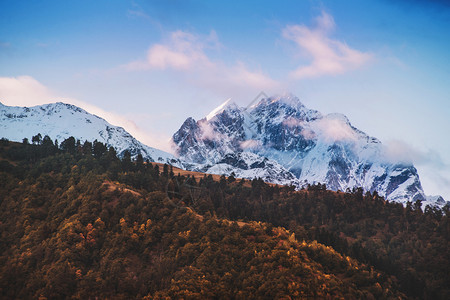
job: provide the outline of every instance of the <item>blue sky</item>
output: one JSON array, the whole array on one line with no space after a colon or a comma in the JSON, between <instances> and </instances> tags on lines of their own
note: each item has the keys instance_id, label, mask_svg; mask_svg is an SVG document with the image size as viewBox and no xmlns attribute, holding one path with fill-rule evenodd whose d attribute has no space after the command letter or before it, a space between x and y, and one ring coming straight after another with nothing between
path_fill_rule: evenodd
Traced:
<instances>
[{"instance_id":1,"label":"blue sky","mask_svg":"<svg viewBox=\"0 0 450 300\"><path fill-rule=\"evenodd\" d=\"M450 201L450 6L443 1L254 1L15 1L0 0L0 100L3 104L26 106L58 101L71 102L103 117L115 125L121 125L149 145L167 149L166 142L187 117L201 118L231 96L239 105L246 105L261 91L271 94L289 91L298 96L305 105L325 113L338 112L346 114L353 125L385 143L400 159L413 161L418 169L426 194L441 194Z\"/></svg>"}]
</instances>

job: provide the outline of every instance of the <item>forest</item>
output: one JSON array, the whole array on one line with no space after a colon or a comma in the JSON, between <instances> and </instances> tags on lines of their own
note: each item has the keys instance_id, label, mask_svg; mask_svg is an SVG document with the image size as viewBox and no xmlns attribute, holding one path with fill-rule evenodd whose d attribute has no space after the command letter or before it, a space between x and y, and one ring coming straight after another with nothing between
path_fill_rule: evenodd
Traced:
<instances>
[{"instance_id":1,"label":"forest","mask_svg":"<svg viewBox=\"0 0 450 300\"><path fill-rule=\"evenodd\" d=\"M450 299L449 207L442 210L427 206L423 211L419 202L403 205L386 201L375 193L364 193L360 188L346 193L330 191L319 184L297 192L293 187L268 184L259 179L250 180L205 174L201 177L179 172L170 166L147 162L139 155L133 160L129 152L119 158L114 149L96 141L82 143L72 137L59 143L38 134L30 142L25 138L21 144L0 139L0 299L128 299L132 298L155 299Z\"/></svg>"}]
</instances>

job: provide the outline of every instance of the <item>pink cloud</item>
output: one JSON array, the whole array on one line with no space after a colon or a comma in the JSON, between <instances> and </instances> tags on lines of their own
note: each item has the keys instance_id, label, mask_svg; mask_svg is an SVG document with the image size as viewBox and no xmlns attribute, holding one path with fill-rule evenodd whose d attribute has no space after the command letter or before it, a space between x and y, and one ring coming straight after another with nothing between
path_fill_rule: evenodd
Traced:
<instances>
[{"instance_id":1,"label":"pink cloud","mask_svg":"<svg viewBox=\"0 0 450 300\"><path fill-rule=\"evenodd\" d=\"M309 28L304 25L293 25L285 27L282 33L283 37L296 43L296 44L303 54L311 59L311 64L306 66L301 66L289 74L294 79L312 78L324 75L332 75L344 73L350 70L356 69L364 65L371 59L372 55L351 48L346 44L337 40L329 38L329 34L334 30L335 26L334 20L332 16L322 11L322 15L316 18L316 26L313 28Z\"/></svg>"},{"instance_id":2,"label":"pink cloud","mask_svg":"<svg viewBox=\"0 0 450 300\"><path fill-rule=\"evenodd\" d=\"M199 126L201 134L201 138L204 140L218 141L223 138L223 135L218 132L216 132L212 126L207 122L201 121L200 123L199 121Z\"/></svg>"},{"instance_id":3,"label":"pink cloud","mask_svg":"<svg viewBox=\"0 0 450 300\"><path fill-rule=\"evenodd\" d=\"M19 76L17 77L0 77L0 102L6 105L14 105L31 106L38 105L58 100L51 93L48 88L43 85L32 77L28 76Z\"/></svg>"},{"instance_id":4,"label":"pink cloud","mask_svg":"<svg viewBox=\"0 0 450 300\"><path fill-rule=\"evenodd\" d=\"M247 150L252 149L256 149L261 147L262 145L260 141L251 139L250 140L242 141L240 144L241 149Z\"/></svg>"},{"instance_id":5,"label":"pink cloud","mask_svg":"<svg viewBox=\"0 0 450 300\"><path fill-rule=\"evenodd\" d=\"M279 83L271 78L260 70L251 70L242 62L237 61L233 64L228 64L223 61L211 59L208 53L221 47L215 32L213 31L207 36L203 36L179 30L171 33L166 41L152 45L149 49L145 60L131 62L123 67L128 71L145 70L173 71L180 75L186 82L212 90L227 93L231 90L252 88L260 90L265 89L271 89L279 87Z\"/></svg>"},{"instance_id":6,"label":"pink cloud","mask_svg":"<svg viewBox=\"0 0 450 300\"><path fill-rule=\"evenodd\" d=\"M329 142L344 141L356 141L357 137L354 131L349 124L342 121L343 120L330 118L324 117L326 118L321 119L316 122L317 129L322 133L321 135L325 140Z\"/></svg>"},{"instance_id":7,"label":"pink cloud","mask_svg":"<svg viewBox=\"0 0 450 300\"><path fill-rule=\"evenodd\" d=\"M304 122L296 118L290 117L283 121L283 125L285 125L289 127L289 128L293 128L299 126L303 126L304 124Z\"/></svg>"}]
</instances>

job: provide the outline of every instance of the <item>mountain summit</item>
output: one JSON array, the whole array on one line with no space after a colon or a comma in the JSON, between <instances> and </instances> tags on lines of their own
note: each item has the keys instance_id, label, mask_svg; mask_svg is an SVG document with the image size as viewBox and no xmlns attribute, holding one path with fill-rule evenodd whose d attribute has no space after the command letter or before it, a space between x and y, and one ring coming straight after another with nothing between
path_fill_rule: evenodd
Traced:
<instances>
[{"instance_id":1,"label":"mountain summit","mask_svg":"<svg viewBox=\"0 0 450 300\"><path fill-rule=\"evenodd\" d=\"M325 184L329 189L345 191L351 189L361 187L366 191L375 192L389 200L403 203L420 200L425 204L442 205L442 201L437 202L425 197L416 168L411 164L389 161L385 154L385 148L378 139L369 136L351 125L347 117L341 114L322 115L319 111L306 108L296 96L287 95L264 98L257 103L247 108L241 108L228 101L221 105L205 118L197 121L189 117L173 136L173 141L176 146L176 151L182 160L190 163L191 169L205 172L229 175L233 173L240 177L249 178L260 177L267 181L276 183L293 184L299 187L317 183Z\"/></svg>"},{"instance_id":2,"label":"mountain summit","mask_svg":"<svg viewBox=\"0 0 450 300\"><path fill-rule=\"evenodd\" d=\"M7 106L0 103L0 137L15 141L22 141L23 138L30 138L39 133L43 136L47 135L53 139L58 139L60 142L71 136L82 141L92 141L97 140L109 146L113 146L120 157L128 150L132 156L142 155L144 159L156 162L167 163L181 167L182 165L179 159L168 153L142 144L123 128L112 125L105 120L82 109L73 105L59 102L31 107L21 107Z\"/></svg>"}]
</instances>

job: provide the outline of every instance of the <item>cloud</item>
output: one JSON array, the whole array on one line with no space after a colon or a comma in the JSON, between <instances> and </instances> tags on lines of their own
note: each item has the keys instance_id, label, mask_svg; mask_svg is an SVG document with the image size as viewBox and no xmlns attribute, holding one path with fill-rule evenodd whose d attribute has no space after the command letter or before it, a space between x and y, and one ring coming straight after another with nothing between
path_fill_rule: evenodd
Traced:
<instances>
[{"instance_id":1,"label":"cloud","mask_svg":"<svg viewBox=\"0 0 450 300\"><path fill-rule=\"evenodd\" d=\"M366 64L372 58L371 54L362 52L351 48L346 44L340 41L330 38L329 35L335 28L335 23L332 16L324 12L320 16L316 18L316 26L313 28L309 28L304 25L296 25L286 26L282 32L283 37L294 42L301 51L301 53L311 59L311 64L306 66L301 66L289 74L294 79L313 78L325 75L332 75L341 74L351 70L356 69Z\"/></svg>"},{"instance_id":2,"label":"cloud","mask_svg":"<svg viewBox=\"0 0 450 300\"><path fill-rule=\"evenodd\" d=\"M53 96L52 98L48 89L33 78L29 76L20 76L18 77L0 77L0 102L6 105L25 106L32 106L42 104L46 101L54 101Z\"/></svg>"},{"instance_id":3,"label":"cloud","mask_svg":"<svg viewBox=\"0 0 450 300\"><path fill-rule=\"evenodd\" d=\"M169 33L163 40L150 46L144 59L133 61L120 67L128 71L140 71L169 72L178 76L186 83L227 96L232 92L239 94L264 90L272 91L285 89L285 85L271 77L260 69L251 68L243 62L238 60L232 63L228 63L216 57L220 50L227 49L220 43L216 31L211 31L209 35L202 35L180 30ZM294 79L312 78L327 75L340 74L363 66L372 58L371 54L353 49L343 42L330 38L330 34L335 28L335 23L333 17L323 11L315 20L316 24L314 28L309 28L304 25L296 25L286 26L281 33L283 37L294 42L302 54L310 58L312 63L305 66L301 66L288 74Z\"/></svg>"},{"instance_id":4,"label":"cloud","mask_svg":"<svg viewBox=\"0 0 450 300\"><path fill-rule=\"evenodd\" d=\"M356 141L357 139L356 132L351 126L346 117L340 114L330 114L325 117L317 120L312 123L310 129L306 128L303 133L305 137L309 136L315 138L316 135L328 143L336 142L341 141Z\"/></svg>"},{"instance_id":5,"label":"cloud","mask_svg":"<svg viewBox=\"0 0 450 300\"><path fill-rule=\"evenodd\" d=\"M288 118L282 122L282 124L287 126L288 128L292 128L300 126L300 127L304 125L305 123L301 120L297 118L291 117Z\"/></svg>"},{"instance_id":6,"label":"cloud","mask_svg":"<svg viewBox=\"0 0 450 300\"><path fill-rule=\"evenodd\" d=\"M312 130L308 128L303 128L301 131L301 135L307 140L312 140L316 139L317 136L315 132Z\"/></svg>"},{"instance_id":7,"label":"cloud","mask_svg":"<svg viewBox=\"0 0 450 300\"><path fill-rule=\"evenodd\" d=\"M56 93L48 88L32 77L28 76L19 76L17 77L0 77L0 102L9 106L27 106L27 107L45 104L55 102L62 102L72 104L82 108L92 114L102 117L110 123L124 128L136 138L145 144L163 150L168 151L172 150L168 143L169 137L164 135L150 134L142 130L132 121L118 114L104 110L96 106L73 98L60 96Z\"/></svg>"},{"instance_id":8,"label":"cloud","mask_svg":"<svg viewBox=\"0 0 450 300\"><path fill-rule=\"evenodd\" d=\"M438 152L432 149L422 150L424 149L419 149L401 140L388 140L384 145L384 153L389 163L397 163L414 164L418 171L422 185L426 194L439 195L443 196L444 200L450 201L450 166L449 162L446 162Z\"/></svg>"},{"instance_id":9,"label":"cloud","mask_svg":"<svg viewBox=\"0 0 450 300\"><path fill-rule=\"evenodd\" d=\"M444 161L441 156L437 151L430 149L426 150L426 151L418 149L403 141L399 140L388 140L384 145L384 149L385 155L389 161L393 162L412 163L416 165L425 165L432 166L434 170L439 170L450 169L450 166L446 163Z\"/></svg>"},{"instance_id":10,"label":"cloud","mask_svg":"<svg viewBox=\"0 0 450 300\"><path fill-rule=\"evenodd\" d=\"M293 129L297 127L301 127L301 135L308 140L314 140L318 138L328 143L331 143L339 141L353 141L357 140L356 133L345 116L340 114L330 114L322 118L318 119L312 122L305 122L296 118L290 117L283 121L283 125L287 126L288 128Z\"/></svg>"},{"instance_id":11,"label":"cloud","mask_svg":"<svg viewBox=\"0 0 450 300\"><path fill-rule=\"evenodd\" d=\"M443 197L445 201L450 201L450 171L441 170L437 171L431 167L427 166L416 166L417 169L420 175L420 179L424 190L427 195L439 195Z\"/></svg>"},{"instance_id":12,"label":"cloud","mask_svg":"<svg viewBox=\"0 0 450 300\"><path fill-rule=\"evenodd\" d=\"M215 131L215 130L207 121L203 120L202 119L199 123L199 126L202 140L219 141L224 139L225 137L224 135L219 132Z\"/></svg>"},{"instance_id":13,"label":"cloud","mask_svg":"<svg viewBox=\"0 0 450 300\"><path fill-rule=\"evenodd\" d=\"M397 140L388 140L384 145L384 152L386 159L390 162L398 162L403 163L410 164L419 159L423 156L422 153L415 149L410 145L403 141Z\"/></svg>"},{"instance_id":14,"label":"cloud","mask_svg":"<svg viewBox=\"0 0 450 300\"><path fill-rule=\"evenodd\" d=\"M257 90L278 88L281 85L260 70L250 70L243 62L237 61L233 64L228 64L221 60L213 60L208 53L222 48L217 36L214 30L207 36L203 36L179 30L171 33L166 41L152 45L149 49L145 60L134 61L122 66L129 71L149 70L158 71L172 71L181 76L188 83L193 84L208 89L225 93L238 89L257 89Z\"/></svg>"},{"instance_id":15,"label":"cloud","mask_svg":"<svg viewBox=\"0 0 450 300\"><path fill-rule=\"evenodd\" d=\"M131 8L127 10L126 15L128 18L133 19L140 19L145 20L145 21L150 23L161 31L162 31L162 26L160 22L153 18L148 14L145 11L139 4L132 0L131 4Z\"/></svg>"},{"instance_id":16,"label":"cloud","mask_svg":"<svg viewBox=\"0 0 450 300\"><path fill-rule=\"evenodd\" d=\"M127 16L130 17L142 18L146 19L150 19L150 16L145 13L142 9L136 8L134 9L129 9L127 12Z\"/></svg>"},{"instance_id":17,"label":"cloud","mask_svg":"<svg viewBox=\"0 0 450 300\"><path fill-rule=\"evenodd\" d=\"M205 53L205 49L213 47L218 44L217 36L213 30L208 37L202 39L200 36L182 31L176 31L171 33L169 45L157 44L151 47L148 52L147 59L148 66L151 68L166 69L171 68L177 70L189 71L195 69L209 69L214 67L214 63L210 61Z\"/></svg>"},{"instance_id":18,"label":"cloud","mask_svg":"<svg viewBox=\"0 0 450 300\"><path fill-rule=\"evenodd\" d=\"M261 141L256 140L252 139L248 140L246 140L241 142L240 144L240 148L243 150L245 150L258 149L262 147L262 145Z\"/></svg>"}]
</instances>

